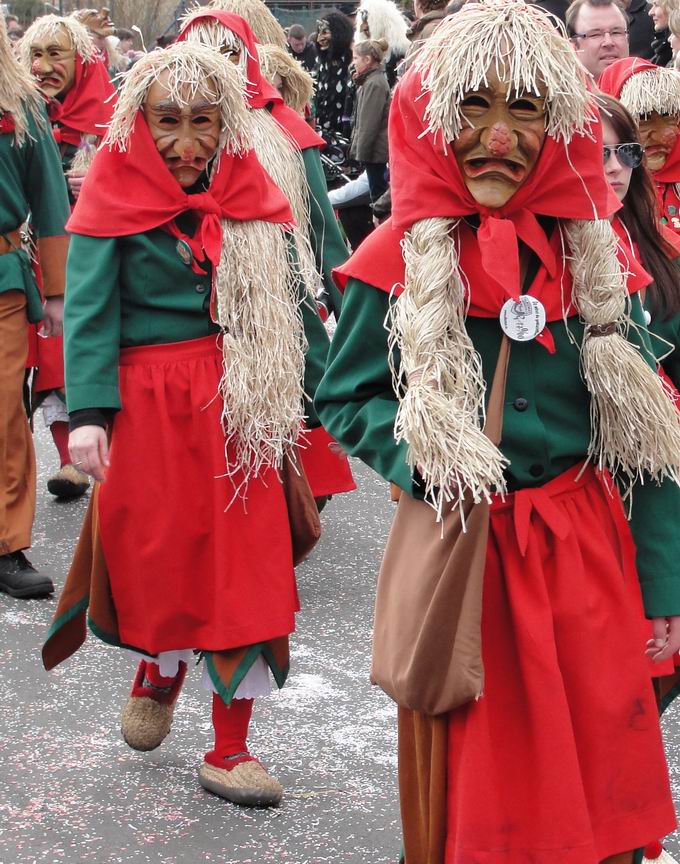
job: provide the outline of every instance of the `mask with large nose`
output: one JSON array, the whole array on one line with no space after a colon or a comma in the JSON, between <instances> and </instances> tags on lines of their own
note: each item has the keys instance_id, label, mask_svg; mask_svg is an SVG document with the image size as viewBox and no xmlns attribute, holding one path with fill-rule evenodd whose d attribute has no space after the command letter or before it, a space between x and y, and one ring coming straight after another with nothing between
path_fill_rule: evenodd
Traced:
<instances>
[{"instance_id":1,"label":"mask with large nose","mask_svg":"<svg viewBox=\"0 0 680 864\"><path fill-rule=\"evenodd\" d=\"M466 186L477 203L484 207L495 209L504 207L529 175L537 162L545 137L545 116L544 99L542 95L514 92L500 69L500 74L493 68L487 72L487 80L475 90L465 94L461 104L463 127L453 143L453 150Z\"/></svg>"},{"instance_id":2,"label":"mask with large nose","mask_svg":"<svg viewBox=\"0 0 680 864\"><path fill-rule=\"evenodd\" d=\"M52 35L40 37L32 42L30 46L31 72L43 94L48 98L56 98L65 96L74 85L75 77L76 52L68 32L64 29L60 28Z\"/></svg>"},{"instance_id":3,"label":"mask with large nose","mask_svg":"<svg viewBox=\"0 0 680 864\"><path fill-rule=\"evenodd\" d=\"M220 111L216 104L217 97L216 92L209 84L200 92L193 92L189 85L182 91L180 100L171 94L167 86L168 73L164 72L150 87L144 105L144 114L156 146L166 165L182 188L189 188L195 184L218 149L221 126ZM214 99L209 98L212 91Z\"/></svg>"},{"instance_id":4,"label":"mask with large nose","mask_svg":"<svg viewBox=\"0 0 680 864\"><path fill-rule=\"evenodd\" d=\"M638 124L641 142L645 150L647 165L651 172L656 172L663 168L675 144L680 132L678 125L678 117L651 112L639 118Z\"/></svg>"}]
</instances>

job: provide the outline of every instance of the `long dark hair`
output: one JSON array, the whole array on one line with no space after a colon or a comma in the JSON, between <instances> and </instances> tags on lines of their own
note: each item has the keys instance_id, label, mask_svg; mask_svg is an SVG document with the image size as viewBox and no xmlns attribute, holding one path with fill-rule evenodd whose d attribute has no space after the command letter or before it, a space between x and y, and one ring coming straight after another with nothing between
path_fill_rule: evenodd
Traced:
<instances>
[{"instance_id":1,"label":"long dark hair","mask_svg":"<svg viewBox=\"0 0 680 864\"><path fill-rule=\"evenodd\" d=\"M653 180L644 163L632 172L629 188L618 215L638 247L642 264L655 281L648 289L649 304L653 315L668 318L680 311L680 271L673 262L679 255L659 231L659 209ZM608 95L598 94L602 115L612 126L620 142L639 142L639 133L636 124L628 110L616 99Z\"/></svg>"}]
</instances>

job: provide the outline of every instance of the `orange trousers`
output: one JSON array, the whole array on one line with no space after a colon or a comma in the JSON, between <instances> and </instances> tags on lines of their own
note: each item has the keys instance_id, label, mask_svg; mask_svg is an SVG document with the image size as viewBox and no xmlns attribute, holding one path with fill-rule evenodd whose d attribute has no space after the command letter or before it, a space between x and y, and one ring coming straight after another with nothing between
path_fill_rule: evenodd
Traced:
<instances>
[{"instance_id":1,"label":"orange trousers","mask_svg":"<svg viewBox=\"0 0 680 864\"><path fill-rule=\"evenodd\" d=\"M0 292L0 555L27 548L31 545L31 534L35 510L36 488L35 456L32 438L23 403L23 386L28 347L28 330L25 295L19 291Z\"/></svg>"}]
</instances>

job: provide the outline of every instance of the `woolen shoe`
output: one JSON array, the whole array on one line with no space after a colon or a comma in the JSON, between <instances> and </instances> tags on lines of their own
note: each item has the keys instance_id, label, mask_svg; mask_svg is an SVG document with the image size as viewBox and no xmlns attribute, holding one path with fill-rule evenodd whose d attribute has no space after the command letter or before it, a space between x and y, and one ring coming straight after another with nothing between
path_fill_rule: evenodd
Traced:
<instances>
[{"instance_id":1,"label":"woolen shoe","mask_svg":"<svg viewBox=\"0 0 680 864\"><path fill-rule=\"evenodd\" d=\"M62 498L67 499L80 497L86 492L90 485L90 481L88 475L78 469L74 465L68 464L61 467L59 471L47 481L47 488L49 492L57 498Z\"/></svg>"},{"instance_id":2,"label":"woolen shoe","mask_svg":"<svg viewBox=\"0 0 680 864\"><path fill-rule=\"evenodd\" d=\"M0 591L6 593L15 598L28 599L48 596L54 592L54 586L52 580L48 577L37 572L28 560L22 551L17 551L0 556Z\"/></svg>"}]
</instances>

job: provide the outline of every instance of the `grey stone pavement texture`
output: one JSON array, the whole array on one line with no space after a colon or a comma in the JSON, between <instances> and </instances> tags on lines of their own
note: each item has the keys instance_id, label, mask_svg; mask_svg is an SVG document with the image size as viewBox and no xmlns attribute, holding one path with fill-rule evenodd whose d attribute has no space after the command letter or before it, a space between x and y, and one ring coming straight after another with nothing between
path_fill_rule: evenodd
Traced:
<instances>
[{"instance_id":1,"label":"grey stone pavement texture","mask_svg":"<svg viewBox=\"0 0 680 864\"><path fill-rule=\"evenodd\" d=\"M199 669L193 669L179 703L172 734L154 754L137 754L127 748L118 731L120 710L127 696L135 665L128 657L90 637L83 650L49 675L41 668L39 648L57 600L17 601L0 594L0 864L191 864L195 862L321 864L397 864L400 842L395 782L396 758L395 709L368 681L371 625L375 578L392 511L385 486L370 470L354 463L360 491L335 498L323 514L324 539L298 573L302 608L293 647L291 678L282 692L256 703L251 748L283 783L287 794L279 810L259 811L242 810L204 792L196 783L196 770L211 741L209 695L201 689ZM87 502L60 504L52 501L44 487L54 459L44 429L36 432L39 468L38 505L32 557L36 565L51 570L62 585ZM680 740L677 711L672 708L664 722L675 797L680 802ZM668 843L669 851L680 856L677 834Z\"/></svg>"}]
</instances>

